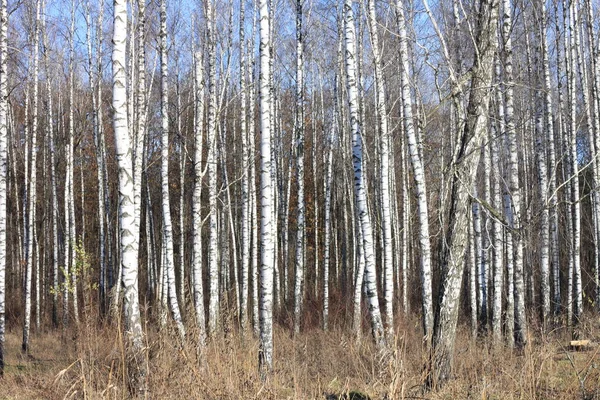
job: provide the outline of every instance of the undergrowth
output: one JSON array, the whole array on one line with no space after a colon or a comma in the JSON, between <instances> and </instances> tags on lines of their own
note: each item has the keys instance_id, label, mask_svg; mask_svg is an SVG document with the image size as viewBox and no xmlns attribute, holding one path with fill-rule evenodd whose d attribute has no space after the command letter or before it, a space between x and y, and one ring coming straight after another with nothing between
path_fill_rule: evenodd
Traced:
<instances>
[{"instance_id":1,"label":"undergrowth","mask_svg":"<svg viewBox=\"0 0 600 400\"><path fill-rule=\"evenodd\" d=\"M267 382L261 382L257 369L258 342L250 332L244 335L229 329L209 342L202 352L198 353L195 340L198 332L188 331L188 341L182 345L177 340L176 332L168 327L162 330L146 327L148 375L148 397L158 399L342 399L358 393L367 399L600 399L600 346L585 352L569 352L567 332L557 330L547 334L531 333L528 346L521 352L493 345L488 337L473 341L467 328L459 329L454 360L454 377L441 391L422 392L426 354L421 343L419 323L414 319L398 324L396 337L389 354L379 355L367 335L360 340L346 330L333 330L329 332L313 329L292 338L287 328L276 327L274 342L274 371ZM30 354L20 354L20 332L13 330L8 333L6 346L7 354L5 375L0 381L0 398L15 399L54 399L73 398L96 399L121 399L129 397L121 332L118 323L99 325L86 320L77 329L39 332L32 337ZM581 328L588 339L599 341L600 329L597 323Z\"/></svg>"}]
</instances>

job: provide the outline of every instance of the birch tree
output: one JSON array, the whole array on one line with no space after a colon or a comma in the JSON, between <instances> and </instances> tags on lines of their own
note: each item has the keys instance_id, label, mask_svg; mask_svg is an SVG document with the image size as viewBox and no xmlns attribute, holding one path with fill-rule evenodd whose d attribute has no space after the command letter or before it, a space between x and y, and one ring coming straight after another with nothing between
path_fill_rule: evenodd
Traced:
<instances>
[{"instance_id":1,"label":"birch tree","mask_svg":"<svg viewBox=\"0 0 600 400\"><path fill-rule=\"evenodd\" d=\"M248 299L249 277L250 255L251 246L250 235L250 222L251 216L249 188L250 185L254 186L254 182L250 181L249 160L249 143L247 124L247 119L246 100L247 96L246 81L247 76L245 38L245 0L240 0L240 20L239 31L240 53L239 69L240 79L240 134L242 145L242 158L241 163L242 173L241 194L242 200L241 209L241 259L240 300L239 310L242 335L246 331L248 320ZM252 132L252 128L248 131Z\"/></svg>"},{"instance_id":2,"label":"birch tree","mask_svg":"<svg viewBox=\"0 0 600 400\"><path fill-rule=\"evenodd\" d=\"M66 151L66 176L64 201L65 219L65 226L67 231L65 235L65 248L64 252L65 262L65 285L64 310L65 314L64 318L64 322L68 322L69 296L72 298L73 310L73 315L76 323L79 322L78 314L77 291L77 278L75 270L76 254L75 250L76 244L75 208L74 187L74 168L73 163L74 159L75 133L74 109L75 75L75 24L76 4L72 0L71 9L71 19L69 33L69 83L68 96L69 100L68 119L68 143Z\"/></svg>"},{"instance_id":3,"label":"birch tree","mask_svg":"<svg viewBox=\"0 0 600 400\"><path fill-rule=\"evenodd\" d=\"M376 90L376 106L378 117L378 126L380 146L380 173L381 209L383 264L384 286L384 312L386 319L386 335L391 339L394 333L393 304L393 255L392 226L390 184L390 152L389 148L390 140L388 125L388 117L385 88L383 78L381 54L379 46L379 37L374 0L369 0L367 3L370 35L372 48Z\"/></svg>"},{"instance_id":4,"label":"birch tree","mask_svg":"<svg viewBox=\"0 0 600 400\"><path fill-rule=\"evenodd\" d=\"M572 229L570 237L572 241L571 246L573 250L573 256L572 260L573 266L573 291L569 291L569 303L573 310L573 323L578 325L582 310L581 256L580 254L581 232L579 182L578 150L577 145L577 127L576 80L575 76L576 56L578 42L576 29L577 23L577 15L576 2L571 2L568 10L569 14L569 46L564 49L569 52L566 64L568 103L568 119L569 123L567 140L569 151L570 175L568 178L570 182L571 203L570 210L571 215Z\"/></svg>"},{"instance_id":5,"label":"birch tree","mask_svg":"<svg viewBox=\"0 0 600 400\"><path fill-rule=\"evenodd\" d=\"M201 205L202 183L203 172L202 167L203 137L204 105L204 96L203 61L201 52L197 50L194 56L194 113L195 117L194 134L195 143L194 162L194 179L192 208L193 222L193 250L192 265L193 287L193 294L196 318L196 322L199 330L199 347L204 345L206 338L203 280L202 271L202 224Z\"/></svg>"},{"instance_id":6,"label":"birch tree","mask_svg":"<svg viewBox=\"0 0 600 400\"><path fill-rule=\"evenodd\" d=\"M7 70L7 27L8 23L7 4L7 0L0 0L0 376L4 375L5 359L5 314L6 306L5 302L6 296L6 247L7 209L6 207L8 195L7 190L7 178L8 170L7 165L8 151L7 144L8 134L7 113L8 109Z\"/></svg>"},{"instance_id":7,"label":"birch tree","mask_svg":"<svg viewBox=\"0 0 600 400\"><path fill-rule=\"evenodd\" d=\"M431 248L429 234L429 217L426 184L422 158L419 152L418 143L413 121L413 106L410 92L409 67L409 59L407 41L405 9L403 0L396 0L396 14L399 38L399 54L401 66L400 79L402 98L403 125L414 178L417 200L417 211L419 222L419 241L421 253L421 266L420 270L422 289L422 312L425 341L428 342L433 332L434 317L433 306L431 260Z\"/></svg>"},{"instance_id":8,"label":"birch tree","mask_svg":"<svg viewBox=\"0 0 600 400\"><path fill-rule=\"evenodd\" d=\"M217 104L216 81L216 58L215 11L214 0L206 1L208 61L208 105L207 138L208 147L207 164L209 195L209 264L208 268L209 274L209 297L208 320L208 332L212 337L216 333L219 313L219 270L218 265L219 251L218 244L217 199L217 160L216 156L217 146Z\"/></svg>"},{"instance_id":9,"label":"birch tree","mask_svg":"<svg viewBox=\"0 0 600 400\"><path fill-rule=\"evenodd\" d=\"M166 6L166 0L161 0L160 7L160 47L161 69L161 126L162 130L161 153L161 175L162 197L163 225L163 243L165 254L165 264L163 264L167 279L166 283L170 308L182 342L185 335L185 330L182 320L176 293L173 245L172 225L170 207L169 180L169 127L168 104L168 77L166 17L167 19Z\"/></svg>"},{"instance_id":10,"label":"birch tree","mask_svg":"<svg viewBox=\"0 0 600 400\"><path fill-rule=\"evenodd\" d=\"M271 130L270 59L270 36L269 31L271 22L268 0L259 0L259 42L260 64L259 91L260 139L260 239L261 250L260 259L259 328L260 333L258 358L259 362L259 369L264 380L273 368L273 287L274 265L274 247L272 231L275 223L272 212L273 204L273 197L271 173Z\"/></svg>"},{"instance_id":11,"label":"birch tree","mask_svg":"<svg viewBox=\"0 0 600 400\"><path fill-rule=\"evenodd\" d=\"M371 218L367 203L366 185L363 173L363 146L360 126L358 100L358 86L356 66L357 62L356 42L354 14L351 0L345 0L343 8L345 22L344 35L346 54L346 67L349 111L350 115L350 125L352 132L352 160L354 172L354 193L363 245L365 282L366 293L371 321L371 330L373 338L378 348L382 349L386 346L386 342L381 317L377 292L375 256L373 245L373 236L371 224ZM356 280L356 286L362 283Z\"/></svg>"},{"instance_id":12,"label":"birch tree","mask_svg":"<svg viewBox=\"0 0 600 400\"><path fill-rule=\"evenodd\" d=\"M473 150L480 147L488 125L488 111L490 98L494 56L497 45L496 31L499 5L499 0L480 0L476 31L474 33L475 55L471 78L471 91L466 112L467 119L458 141L450 166L450 196L446 214L448 223L444 233L444 243L442 248L441 263L442 274L439 295L439 307L436 312L432 343L431 364L427 382L428 386L442 386L451 376L459 306L459 299L463 272L468 229L469 195L475 176L476 167L479 161L480 152Z\"/></svg>"},{"instance_id":13,"label":"birch tree","mask_svg":"<svg viewBox=\"0 0 600 400\"><path fill-rule=\"evenodd\" d=\"M134 225L135 208L133 180L133 144L130 138L127 116L126 67L127 13L127 5L126 0L115 0L113 12L113 48L112 55L113 77L113 88L112 105L114 110L113 119L119 176L119 199L120 241L123 293L124 291L124 307L125 337L127 341L128 351L127 365L129 370L131 392L137 395L143 395L146 389L145 383L146 375L146 361L144 351L144 333L142 329L138 296L138 269L137 260L138 256L137 241L131 229Z\"/></svg>"},{"instance_id":14,"label":"birch tree","mask_svg":"<svg viewBox=\"0 0 600 400\"><path fill-rule=\"evenodd\" d=\"M294 333L300 333L300 322L303 299L303 293L305 261L305 232L306 228L305 215L304 160L304 110L303 53L304 49L302 19L303 21L303 0L296 0L296 108L295 112L296 148L296 157L297 179L298 184L297 227L295 262L294 312Z\"/></svg>"},{"instance_id":15,"label":"birch tree","mask_svg":"<svg viewBox=\"0 0 600 400\"><path fill-rule=\"evenodd\" d=\"M509 199L512 209L511 228L511 234L514 251L514 278L509 274L509 279L514 279L515 309L515 343L519 346L526 345L526 333L525 296L523 256L523 237L521 222L521 189L519 179L519 154L517 144L517 133L515 127L513 88L515 84L513 76L511 27L512 23L511 4L510 0L503 0L502 32L503 40L504 72L504 82L505 86L504 99L505 103L506 135L509 159L508 166L508 188L510 195Z\"/></svg>"},{"instance_id":16,"label":"birch tree","mask_svg":"<svg viewBox=\"0 0 600 400\"><path fill-rule=\"evenodd\" d=\"M25 272L24 311L23 339L22 344L22 351L26 353L29 351L29 337L30 331L32 298L31 300L32 278L34 270L34 257L39 257L38 252L34 253L34 241L37 242L36 233L37 179L37 146L38 114L39 70L39 52L40 4L39 0L35 4L35 20L34 33L32 38L33 60L33 97L31 133L31 155L30 159L31 165L30 172L30 176L25 178L29 180L29 196L27 213L27 249L26 253L27 259L27 263Z\"/></svg>"}]
</instances>

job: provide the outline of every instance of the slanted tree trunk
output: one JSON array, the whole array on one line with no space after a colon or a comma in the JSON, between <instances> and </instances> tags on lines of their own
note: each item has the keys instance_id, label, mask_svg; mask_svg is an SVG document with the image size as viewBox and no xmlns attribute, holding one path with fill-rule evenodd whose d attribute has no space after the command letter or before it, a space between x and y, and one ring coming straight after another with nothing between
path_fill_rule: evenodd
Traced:
<instances>
[{"instance_id":1,"label":"slanted tree trunk","mask_svg":"<svg viewBox=\"0 0 600 400\"><path fill-rule=\"evenodd\" d=\"M466 113L466 122L460 136L450 167L450 196L447 211L447 226L445 230L441 258L441 285L439 293L439 307L436 311L432 345L431 364L426 386L440 387L451 377L454 347L458 317L460 292L463 273L468 229L468 216L470 201L469 193L473 185L480 154L477 150L482 144L488 124L488 115L494 59L497 43L496 34L499 0L480 0L477 29L474 35L475 55L471 78L471 91Z\"/></svg>"}]
</instances>

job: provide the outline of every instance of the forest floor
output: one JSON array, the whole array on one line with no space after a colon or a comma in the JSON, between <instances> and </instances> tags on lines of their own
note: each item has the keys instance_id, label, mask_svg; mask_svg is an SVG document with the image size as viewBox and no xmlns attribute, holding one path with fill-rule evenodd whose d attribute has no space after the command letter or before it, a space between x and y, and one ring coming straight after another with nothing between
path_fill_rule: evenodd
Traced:
<instances>
[{"instance_id":1,"label":"forest floor","mask_svg":"<svg viewBox=\"0 0 600 400\"><path fill-rule=\"evenodd\" d=\"M422 392L426 359L419 337L421 329L416 319L398 326L399 333L391 355L381 358L366 334L360 342L347 332L336 330L329 332L311 329L292 339L288 329L276 328L274 344L274 373L266 384L262 383L257 372L257 357L258 343L250 333L244 341L236 333L211 341L201 357L207 362L199 363L194 345L190 344L181 349L176 346L174 333L148 333L149 399L337 399L354 390L374 399L600 399L600 346L593 346L586 351L576 352L569 350L569 337L566 332L555 331L547 335L532 335L525 350L494 349L488 339L471 340L467 327L460 327L455 351L454 377L443 389L431 392ZM17 329L10 330L7 335L5 376L0 381L0 399L127 398L122 341L117 324L100 327L82 323L77 333L43 332L32 334L29 356L20 352L21 334ZM594 323L582 328L582 338L600 342L600 324L597 317L590 317Z\"/></svg>"}]
</instances>

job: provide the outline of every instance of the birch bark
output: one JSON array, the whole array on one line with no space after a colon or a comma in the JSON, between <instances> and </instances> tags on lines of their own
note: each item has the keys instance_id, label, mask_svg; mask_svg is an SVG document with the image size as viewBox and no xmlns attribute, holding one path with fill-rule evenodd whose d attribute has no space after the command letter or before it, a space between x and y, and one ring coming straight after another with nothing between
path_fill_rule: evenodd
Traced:
<instances>
[{"instance_id":1,"label":"birch bark","mask_svg":"<svg viewBox=\"0 0 600 400\"><path fill-rule=\"evenodd\" d=\"M347 86L348 90L348 102L350 114L350 124L352 132L352 155L354 174L354 192L363 244L365 281L366 293L371 320L371 332L376 345L381 349L385 348L386 343L380 311L377 290L376 270L371 219L367 203L366 185L363 173L363 146L359 118L356 61L356 45L354 21L354 14L351 0L344 0L346 61ZM362 282L357 281L357 287Z\"/></svg>"},{"instance_id":2,"label":"birch bark","mask_svg":"<svg viewBox=\"0 0 600 400\"><path fill-rule=\"evenodd\" d=\"M138 250L137 246L138 242L131 229L134 225L135 205L134 198L132 146L127 119L126 65L127 7L126 0L115 0L113 12L114 23L113 28L113 49L112 54L113 76L113 88L112 105L114 110L113 119L119 176L119 201L120 241L124 303L125 336L128 344L128 356L127 360L130 378L130 386L132 394L143 396L146 388L145 380L146 374L146 358L144 352L144 335L141 323L138 295L138 279L137 266Z\"/></svg>"}]
</instances>

